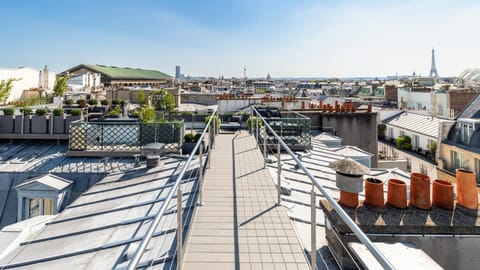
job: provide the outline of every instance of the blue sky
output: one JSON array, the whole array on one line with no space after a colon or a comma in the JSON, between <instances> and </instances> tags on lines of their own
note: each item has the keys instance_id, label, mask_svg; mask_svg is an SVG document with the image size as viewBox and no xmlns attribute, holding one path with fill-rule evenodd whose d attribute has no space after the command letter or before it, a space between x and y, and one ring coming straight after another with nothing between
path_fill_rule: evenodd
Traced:
<instances>
[{"instance_id":1,"label":"blue sky","mask_svg":"<svg viewBox=\"0 0 480 270\"><path fill-rule=\"evenodd\" d=\"M240 0L172 1L168 0L104 1L35 0L29 1L3 1L0 7L0 68L24 66L40 68L47 63L52 70L59 72L81 63L99 64L157 69L173 75L175 66L180 64L183 73L191 75L224 76L242 76L244 64L250 77L265 76L268 72L274 77L377 76L418 73L426 76L430 67L430 55L432 46L436 48L437 65L440 75L457 75L467 67L480 67L480 54L478 54L480 21L480 1L422 1L418 0L386 1Z\"/></svg>"}]
</instances>

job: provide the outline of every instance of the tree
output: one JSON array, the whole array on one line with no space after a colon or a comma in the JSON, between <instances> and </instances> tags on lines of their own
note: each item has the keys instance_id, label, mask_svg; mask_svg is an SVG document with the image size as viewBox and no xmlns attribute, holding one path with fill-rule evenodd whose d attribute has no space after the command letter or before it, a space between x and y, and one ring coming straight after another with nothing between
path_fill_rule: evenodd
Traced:
<instances>
[{"instance_id":1,"label":"tree","mask_svg":"<svg viewBox=\"0 0 480 270\"><path fill-rule=\"evenodd\" d=\"M142 89L143 90L139 90L137 98L138 104L143 105L147 104L146 103L146 98L144 90Z\"/></svg>"},{"instance_id":2,"label":"tree","mask_svg":"<svg viewBox=\"0 0 480 270\"><path fill-rule=\"evenodd\" d=\"M2 80L0 83L0 103L5 103L8 98L13 87L13 82L21 80L21 78L8 78L10 79Z\"/></svg>"},{"instance_id":3,"label":"tree","mask_svg":"<svg viewBox=\"0 0 480 270\"><path fill-rule=\"evenodd\" d=\"M54 90L54 96L58 97L59 96L63 96L68 87L67 82L69 78L66 74L65 76L57 76L54 87L53 92Z\"/></svg>"},{"instance_id":4,"label":"tree","mask_svg":"<svg viewBox=\"0 0 480 270\"><path fill-rule=\"evenodd\" d=\"M163 111L165 111L172 112L175 107L175 98L171 93L164 89L160 90L159 90L151 92L153 104L155 104L155 109Z\"/></svg>"},{"instance_id":5,"label":"tree","mask_svg":"<svg viewBox=\"0 0 480 270\"><path fill-rule=\"evenodd\" d=\"M141 122L155 122L156 118L156 114L155 109L151 106L143 106L139 114L139 118Z\"/></svg>"}]
</instances>

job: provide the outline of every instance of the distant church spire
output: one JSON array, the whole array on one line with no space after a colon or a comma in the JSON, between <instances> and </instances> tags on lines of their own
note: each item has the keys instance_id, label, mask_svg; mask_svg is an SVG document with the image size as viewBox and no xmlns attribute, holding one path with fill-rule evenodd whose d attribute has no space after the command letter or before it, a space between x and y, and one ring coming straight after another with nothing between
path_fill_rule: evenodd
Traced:
<instances>
[{"instance_id":1,"label":"distant church spire","mask_svg":"<svg viewBox=\"0 0 480 270\"><path fill-rule=\"evenodd\" d=\"M431 67L429 75L431 77L439 77L435 62L435 52L433 48L432 49L432 54Z\"/></svg>"},{"instance_id":2,"label":"distant church spire","mask_svg":"<svg viewBox=\"0 0 480 270\"><path fill-rule=\"evenodd\" d=\"M270 73L268 73L266 79L268 81L272 80L271 79Z\"/></svg>"}]
</instances>

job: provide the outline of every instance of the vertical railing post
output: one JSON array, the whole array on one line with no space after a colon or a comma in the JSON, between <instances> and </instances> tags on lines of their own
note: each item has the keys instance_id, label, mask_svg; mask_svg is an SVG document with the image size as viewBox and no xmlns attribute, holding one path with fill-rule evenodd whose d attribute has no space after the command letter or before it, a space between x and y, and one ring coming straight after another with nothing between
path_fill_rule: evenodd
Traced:
<instances>
[{"instance_id":1,"label":"vertical railing post","mask_svg":"<svg viewBox=\"0 0 480 270\"><path fill-rule=\"evenodd\" d=\"M256 125L255 129L256 135L256 146L258 150L259 147L259 133L258 131L259 123L258 119L259 120L258 116L256 116L255 121L255 125Z\"/></svg>"},{"instance_id":2,"label":"vertical railing post","mask_svg":"<svg viewBox=\"0 0 480 270\"><path fill-rule=\"evenodd\" d=\"M202 163L203 157L203 145L200 141L199 154L199 205L203 205L203 196L202 192L203 186L203 161Z\"/></svg>"},{"instance_id":3,"label":"vertical railing post","mask_svg":"<svg viewBox=\"0 0 480 270\"><path fill-rule=\"evenodd\" d=\"M183 214L182 212L183 204L181 186L182 185L178 186L177 195L177 269L181 270L183 265L183 223L182 218Z\"/></svg>"},{"instance_id":4,"label":"vertical railing post","mask_svg":"<svg viewBox=\"0 0 480 270\"><path fill-rule=\"evenodd\" d=\"M209 130L208 149L208 153L207 157L208 159L207 168L210 169L211 167L211 157L212 140L211 126L209 126L208 130Z\"/></svg>"},{"instance_id":5,"label":"vertical railing post","mask_svg":"<svg viewBox=\"0 0 480 270\"><path fill-rule=\"evenodd\" d=\"M312 270L316 270L316 197L315 188L312 184L311 197L311 206L310 204L311 210L311 268Z\"/></svg>"},{"instance_id":6,"label":"vertical railing post","mask_svg":"<svg viewBox=\"0 0 480 270\"><path fill-rule=\"evenodd\" d=\"M264 163L264 168L268 167L267 166L266 164L267 162L267 129L265 124L263 127L263 147Z\"/></svg>"},{"instance_id":7,"label":"vertical railing post","mask_svg":"<svg viewBox=\"0 0 480 270\"><path fill-rule=\"evenodd\" d=\"M216 118L216 114L214 114L212 119L213 125L213 140L212 147L215 147L215 138L217 134L216 135L217 131L217 129L216 125L217 125L216 121L217 123Z\"/></svg>"},{"instance_id":8,"label":"vertical railing post","mask_svg":"<svg viewBox=\"0 0 480 270\"><path fill-rule=\"evenodd\" d=\"M277 204L280 205L281 201L281 166L282 168L281 161L281 155L280 157L281 152L281 148L280 141L277 146Z\"/></svg>"}]
</instances>

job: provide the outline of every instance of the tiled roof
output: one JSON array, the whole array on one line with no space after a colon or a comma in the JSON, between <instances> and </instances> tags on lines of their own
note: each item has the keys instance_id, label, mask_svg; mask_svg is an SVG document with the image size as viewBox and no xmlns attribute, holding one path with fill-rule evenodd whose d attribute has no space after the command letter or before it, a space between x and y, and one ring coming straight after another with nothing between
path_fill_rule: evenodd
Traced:
<instances>
[{"instance_id":1,"label":"tiled roof","mask_svg":"<svg viewBox=\"0 0 480 270\"><path fill-rule=\"evenodd\" d=\"M384 120L383 123L403 129L411 131L416 133L425 135L430 137L437 138L440 124L440 119L434 117L408 112L404 112Z\"/></svg>"}]
</instances>

